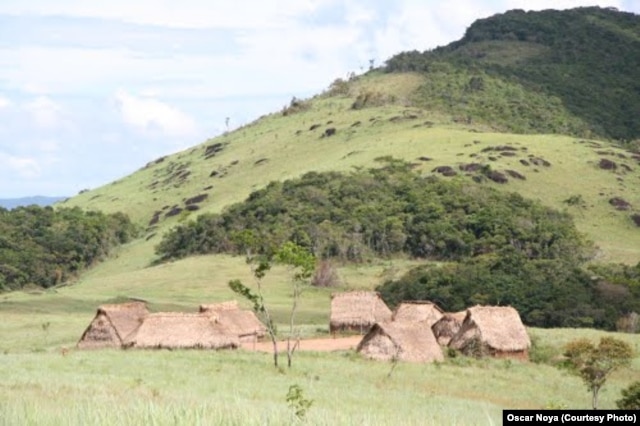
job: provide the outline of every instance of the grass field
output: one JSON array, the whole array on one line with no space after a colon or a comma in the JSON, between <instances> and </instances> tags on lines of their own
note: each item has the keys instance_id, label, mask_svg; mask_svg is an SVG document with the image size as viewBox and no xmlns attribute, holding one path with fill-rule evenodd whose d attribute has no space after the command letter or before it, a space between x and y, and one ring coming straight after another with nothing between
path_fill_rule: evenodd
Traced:
<instances>
[{"instance_id":1,"label":"grass field","mask_svg":"<svg viewBox=\"0 0 640 426\"><path fill-rule=\"evenodd\" d=\"M292 370L277 370L272 366L270 355L243 351L120 351L114 350L61 352L53 345L36 352L3 353L0 365L0 423L8 425L81 425L90 420L92 424L239 424L288 424L295 419L285 400L290 385L302 387L304 398L314 401L306 416L308 424L363 424L380 425L403 424L500 424L502 408L588 408L590 399L585 387L577 378L549 365L500 360L449 359L443 363L425 365L400 363L391 373L391 364L366 360L351 352L321 353L297 353ZM640 360L635 359L633 369L615 374L604 387L601 396L601 408L613 408L622 388L640 378L637 368ZM580 336L596 338L604 333L587 330L536 330L529 331L538 337L538 343L559 348L559 344ZM636 336L617 336L629 341L637 350L640 340Z\"/></svg>"}]
</instances>

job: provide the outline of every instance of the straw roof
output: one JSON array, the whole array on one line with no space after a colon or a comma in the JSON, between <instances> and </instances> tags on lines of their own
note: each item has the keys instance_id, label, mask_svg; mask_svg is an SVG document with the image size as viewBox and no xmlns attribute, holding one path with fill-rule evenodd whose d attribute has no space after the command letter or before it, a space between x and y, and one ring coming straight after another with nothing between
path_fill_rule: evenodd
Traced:
<instances>
[{"instance_id":1,"label":"straw roof","mask_svg":"<svg viewBox=\"0 0 640 426\"><path fill-rule=\"evenodd\" d=\"M334 293L331 297L331 307L330 330L333 332L337 330L351 330L358 331L362 333L366 332L377 322L391 321L392 313L381 298L379 293L370 291L352 291L354 292Z\"/></svg>"},{"instance_id":2,"label":"straw roof","mask_svg":"<svg viewBox=\"0 0 640 426\"><path fill-rule=\"evenodd\" d=\"M399 304L394 311L392 319L393 321L416 322L426 322L429 327L439 320L443 315L442 310L430 301L406 301Z\"/></svg>"},{"instance_id":3,"label":"straw roof","mask_svg":"<svg viewBox=\"0 0 640 426\"><path fill-rule=\"evenodd\" d=\"M210 315L230 334L238 336L242 341L251 340L264 337L267 331L266 327L258 318L253 311L245 310L241 310L236 300L214 304L201 304L199 309L201 313Z\"/></svg>"},{"instance_id":4,"label":"straw roof","mask_svg":"<svg viewBox=\"0 0 640 426\"><path fill-rule=\"evenodd\" d=\"M231 334L210 315L195 313L155 313L147 316L135 333L125 343L126 347L143 348L193 348L212 349L235 348L239 346L238 336Z\"/></svg>"},{"instance_id":5,"label":"straw roof","mask_svg":"<svg viewBox=\"0 0 640 426\"><path fill-rule=\"evenodd\" d=\"M432 330L439 344L443 346L448 345L452 337L457 334L466 315L467 311L463 311L455 313L446 313L436 322L432 326Z\"/></svg>"},{"instance_id":6,"label":"straw roof","mask_svg":"<svg viewBox=\"0 0 640 426\"><path fill-rule=\"evenodd\" d=\"M112 304L107 304L99 306L97 310L96 315L79 340L77 346L84 349L89 348L120 347L129 335L136 330L136 329L148 314L145 302L128 302L130 303Z\"/></svg>"},{"instance_id":7,"label":"straw roof","mask_svg":"<svg viewBox=\"0 0 640 426\"><path fill-rule=\"evenodd\" d=\"M356 350L369 358L377 360L396 360L411 362L424 362L443 361L443 354L430 328L418 323L390 322L376 323L364 337L358 346Z\"/></svg>"},{"instance_id":8,"label":"straw roof","mask_svg":"<svg viewBox=\"0 0 640 426\"><path fill-rule=\"evenodd\" d=\"M458 333L451 340L448 346L465 352L471 349L477 349L478 343L492 354L516 352L527 352L531 345L529 337L517 311L512 307L482 306L475 306L469 309Z\"/></svg>"}]
</instances>

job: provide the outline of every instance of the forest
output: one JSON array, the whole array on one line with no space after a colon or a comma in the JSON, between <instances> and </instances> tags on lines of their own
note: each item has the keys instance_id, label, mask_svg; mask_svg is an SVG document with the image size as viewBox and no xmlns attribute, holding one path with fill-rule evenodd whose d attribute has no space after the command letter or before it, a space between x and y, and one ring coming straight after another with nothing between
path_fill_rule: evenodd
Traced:
<instances>
[{"instance_id":1,"label":"forest","mask_svg":"<svg viewBox=\"0 0 640 426\"><path fill-rule=\"evenodd\" d=\"M136 235L136 229L127 216L121 213L109 214L98 212L86 212L78 208L58 208L33 206L21 207L9 210L0 207L0 291L16 290L31 286L46 288L61 284L81 271L108 256L114 247L127 242Z\"/></svg>"}]
</instances>

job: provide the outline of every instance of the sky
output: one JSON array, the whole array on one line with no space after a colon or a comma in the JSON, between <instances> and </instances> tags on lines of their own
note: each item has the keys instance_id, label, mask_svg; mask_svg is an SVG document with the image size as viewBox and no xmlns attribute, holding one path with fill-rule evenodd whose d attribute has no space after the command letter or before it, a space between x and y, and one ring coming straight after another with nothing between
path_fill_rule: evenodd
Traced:
<instances>
[{"instance_id":1,"label":"sky","mask_svg":"<svg viewBox=\"0 0 640 426\"><path fill-rule=\"evenodd\" d=\"M155 158L189 148L223 132L248 123L262 115L280 110L292 97L305 98L324 91L335 79L366 70L372 58L377 66L396 53L409 50L427 50L458 40L473 21L512 9L537 10L590 6L613 7L640 15L640 0L393 0L237 0L231 1L193 0L112 0L103 2L80 0L1 0L0 5L0 199L35 195L72 196L84 189L95 188L132 173Z\"/></svg>"}]
</instances>

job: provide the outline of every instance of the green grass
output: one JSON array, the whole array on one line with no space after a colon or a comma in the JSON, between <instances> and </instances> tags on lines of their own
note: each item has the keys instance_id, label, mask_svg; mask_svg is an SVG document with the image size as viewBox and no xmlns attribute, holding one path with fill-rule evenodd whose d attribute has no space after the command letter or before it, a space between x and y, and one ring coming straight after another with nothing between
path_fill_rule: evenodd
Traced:
<instances>
[{"instance_id":1,"label":"green grass","mask_svg":"<svg viewBox=\"0 0 640 426\"><path fill-rule=\"evenodd\" d=\"M71 351L64 355L52 348L41 352L1 355L0 372L3 378L0 387L0 424L83 424L89 419L95 424L206 424L281 424L291 422L292 414L284 399L290 385L297 384L302 388L305 398L313 400L307 419L309 424L499 424L503 408L588 407L589 395L580 380L555 367L504 360L454 358L439 364L399 364L389 377L391 364L366 360L353 353L297 353L292 370L274 370L270 355L240 351L121 351L111 350L89 351ZM602 390L601 408L613 408L622 388L639 378L637 358L632 370L615 374ZM559 336L563 339L585 334L596 338L603 333L579 330L534 330L546 344L554 344ZM640 342L637 336L622 336L637 346Z\"/></svg>"}]
</instances>

